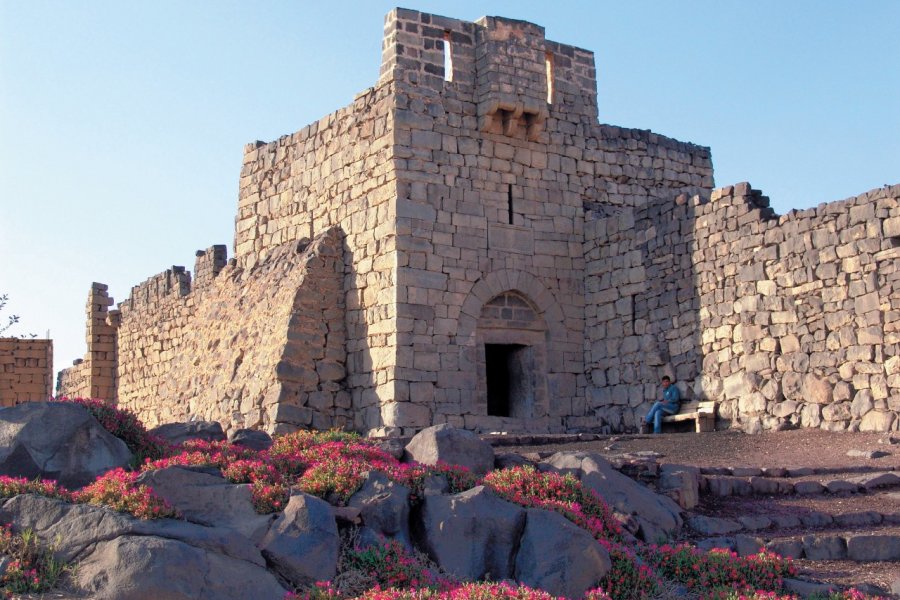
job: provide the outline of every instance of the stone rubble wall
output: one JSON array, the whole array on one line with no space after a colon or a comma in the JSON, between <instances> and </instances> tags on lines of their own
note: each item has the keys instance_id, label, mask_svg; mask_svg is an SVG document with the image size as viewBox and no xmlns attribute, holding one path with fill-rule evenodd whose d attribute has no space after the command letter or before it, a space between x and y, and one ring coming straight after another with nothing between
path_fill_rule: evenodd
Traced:
<instances>
[{"instance_id":1,"label":"stone rubble wall","mask_svg":"<svg viewBox=\"0 0 900 600\"><path fill-rule=\"evenodd\" d=\"M365 430L381 425L379 397L392 395L391 361L386 358L396 353L393 300L396 295L396 182L392 159L394 150L392 85L388 82L360 93L350 105L294 133L267 144L260 142L246 146L242 169L235 241L237 264L246 270L264 262L275 248L295 240L308 239L338 225L344 234L344 282L347 336L347 386L353 393L354 429Z\"/></svg>"},{"instance_id":2,"label":"stone rubble wall","mask_svg":"<svg viewBox=\"0 0 900 600\"><path fill-rule=\"evenodd\" d=\"M886 187L849 199L775 217L763 195L745 183L715 191L710 202L696 206L694 240L692 250L696 287L700 297L702 376L696 388L700 395L720 401L719 416L748 431L794 426L817 427L829 430L889 431L900 427L900 241L900 186Z\"/></svg>"},{"instance_id":3,"label":"stone rubble wall","mask_svg":"<svg viewBox=\"0 0 900 600\"><path fill-rule=\"evenodd\" d=\"M118 404L135 412L147 426L197 419L219 421L228 430L252 426L275 432L310 426L325 428L346 426L351 422L350 399L343 386L345 354L342 239L337 228L321 234L308 246L293 241L269 250L266 262L247 268L228 264L206 286L181 287L184 278L177 270L155 277L137 288L141 304L133 298L120 304L122 320L118 326ZM148 286L158 294L148 297Z\"/></svg>"},{"instance_id":4,"label":"stone rubble wall","mask_svg":"<svg viewBox=\"0 0 900 600\"><path fill-rule=\"evenodd\" d=\"M659 379L664 375L674 377L686 398L718 400L720 424L752 431L798 426L840 430L885 431L899 428L897 412L900 407L900 285L895 262L900 255L900 186L878 189L850 199L777 217L762 194L745 183L712 191L711 197L682 195L637 207L596 204L591 208L586 229L588 332L588 371L592 380L588 407L615 430L633 429L659 395Z\"/></svg>"},{"instance_id":5,"label":"stone rubble wall","mask_svg":"<svg viewBox=\"0 0 900 600\"><path fill-rule=\"evenodd\" d=\"M52 394L53 375L52 371L53 357L53 340L40 339L0 338L0 407L7 407L26 402L47 400Z\"/></svg>"},{"instance_id":6,"label":"stone rubble wall","mask_svg":"<svg viewBox=\"0 0 900 600\"><path fill-rule=\"evenodd\" d=\"M76 359L71 366L60 370L57 375L56 388L56 397L79 398L85 398L90 397L90 371L84 359Z\"/></svg>"}]
</instances>

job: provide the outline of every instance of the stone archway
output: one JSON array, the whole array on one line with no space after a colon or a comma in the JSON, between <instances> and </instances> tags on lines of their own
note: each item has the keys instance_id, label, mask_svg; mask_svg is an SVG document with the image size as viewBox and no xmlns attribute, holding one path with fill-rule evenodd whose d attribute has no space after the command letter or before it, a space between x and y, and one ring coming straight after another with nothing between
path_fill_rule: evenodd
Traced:
<instances>
[{"instance_id":1,"label":"stone archway","mask_svg":"<svg viewBox=\"0 0 900 600\"><path fill-rule=\"evenodd\" d=\"M552 293L535 277L523 271L501 270L492 273L475 283L461 306L456 341L460 349L460 365L468 365L473 378L470 390L474 391L467 413L476 417L472 422L475 428L486 430L545 430L559 426L558 417L551 418L550 395L555 374L565 373L564 353L558 349L568 341L562 310ZM506 400L489 401L489 372L490 368L500 368L501 378L507 380ZM464 370L459 374L465 378Z\"/></svg>"},{"instance_id":2,"label":"stone archway","mask_svg":"<svg viewBox=\"0 0 900 600\"><path fill-rule=\"evenodd\" d=\"M477 376L476 401L479 406L485 407L487 416L520 419L531 419L547 414L546 382L547 344L547 325L531 302L519 292L507 291L493 298L483 305L476 329L476 370Z\"/></svg>"}]
</instances>

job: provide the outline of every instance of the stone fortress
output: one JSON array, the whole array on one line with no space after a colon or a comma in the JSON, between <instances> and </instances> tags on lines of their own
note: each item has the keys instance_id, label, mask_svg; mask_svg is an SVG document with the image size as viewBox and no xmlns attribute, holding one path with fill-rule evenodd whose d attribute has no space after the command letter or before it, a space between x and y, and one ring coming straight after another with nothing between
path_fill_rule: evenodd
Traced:
<instances>
[{"instance_id":1,"label":"stone fortress","mask_svg":"<svg viewBox=\"0 0 900 600\"><path fill-rule=\"evenodd\" d=\"M717 400L720 424L751 431L796 426L883 432L900 428L900 186L881 188L853 198L777 217L763 195L745 183L714 190L710 149L645 131L599 124L594 57L589 51L548 40L541 26L496 16L468 22L398 8L386 16L380 79L349 106L276 141L246 146L241 173L233 258L219 245L197 253L194 275L176 266L135 287L115 311L106 286L94 283L88 296L87 356L59 375L58 394L113 399L151 424L189 419L219 420L225 428L258 427L275 433L302 427L342 427L379 435L404 435L443 421L472 430L553 432L633 429L659 393L660 376L673 375L687 397Z\"/></svg>"}]
</instances>

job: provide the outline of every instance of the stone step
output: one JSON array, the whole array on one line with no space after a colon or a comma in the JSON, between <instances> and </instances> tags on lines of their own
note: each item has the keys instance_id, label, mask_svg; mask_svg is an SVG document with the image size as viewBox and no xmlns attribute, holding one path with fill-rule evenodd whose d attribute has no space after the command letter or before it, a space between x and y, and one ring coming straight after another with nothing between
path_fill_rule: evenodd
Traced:
<instances>
[{"instance_id":1,"label":"stone step","mask_svg":"<svg viewBox=\"0 0 900 600\"><path fill-rule=\"evenodd\" d=\"M742 477L759 476L774 478L795 478L816 475L825 475L849 473L863 473L896 471L900 469L892 465L879 466L875 465L842 465L844 466L816 467L730 467L725 466L717 467L700 467L701 475L721 475Z\"/></svg>"},{"instance_id":2,"label":"stone step","mask_svg":"<svg viewBox=\"0 0 900 600\"><path fill-rule=\"evenodd\" d=\"M877 489L900 487L900 474L893 471L872 471L857 475L839 478L804 479L794 480L783 477L770 477L755 475L744 476L707 474L700 477L699 486L700 492L720 497L733 496L768 495L788 495L797 494L801 495L853 493L866 492Z\"/></svg>"},{"instance_id":3,"label":"stone step","mask_svg":"<svg viewBox=\"0 0 900 600\"><path fill-rule=\"evenodd\" d=\"M855 511L832 514L821 511L812 511L799 515L787 514L753 515L743 516L733 519L713 517L699 514L688 515L685 520L689 528L699 534L707 536L727 535L737 533L765 534L767 530L788 530L801 529L805 530L829 528L845 529L867 527L900 525L900 512L884 513L870 510L866 511Z\"/></svg>"},{"instance_id":4,"label":"stone step","mask_svg":"<svg viewBox=\"0 0 900 600\"><path fill-rule=\"evenodd\" d=\"M604 434L590 433L533 434L499 433L480 434L481 439L496 447L513 447L549 445L596 441L606 437Z\"/></svg>"},{"instance_id":5,"label":"stone step","mask_svg":"<svg viewBox=\"0 0 900 600\"><path fill-rule=\"evenodd\" d=\"M880 530L876 529L864 532L807 533L803 535L771 537L737 534L705 538L695 542L698 548L708 550L714 548L726 548L744 556L755 554L763 548L789 558L813 560L849 560L860 562L900 561L900 533L896 528Z\"/></svg>"}]
</instances>

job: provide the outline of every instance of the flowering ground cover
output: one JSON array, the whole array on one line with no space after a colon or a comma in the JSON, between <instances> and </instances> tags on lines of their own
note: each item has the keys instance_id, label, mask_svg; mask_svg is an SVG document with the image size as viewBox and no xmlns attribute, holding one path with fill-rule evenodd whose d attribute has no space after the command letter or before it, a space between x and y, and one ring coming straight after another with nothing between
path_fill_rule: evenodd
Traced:
<instances>
[{"instance_id":1,"label":"flowering ground cover","mask_svg":"<svg viewBox=\"0 0 900 600\"><path fill-rule=\"evenodd\" d=\"M9 525L0 525L0 555L5 556L9 559L4 572L0 576L0 592L11 598L12 594L29 593L41 593L55 587L66 568L63 564L53 558L52 551L39 545L37 539L29 529L15 534Z\"/></svg>"},{"instance_id":2,"label":"flowering ground cover","mask_svg":"<svg viewBox=\"0 0 900 600\"><path fill-rule=\"evenodd\" d=\"M667 581L685 587L697 598L713 600L793 600L783 592L783 577L795 574L790 561L768 552L745 558L728 551L703 552L689 546L627 544L620 524L604 501L570 475L543 473L527 466L492 472L481 479L459 466L403 463L373 444L350 433L301 431L277 437L269 450L257 451L223 442L192 441L173 448L150 436L133 414L97 400L70 400L85 405L112 434L122 437L135 454L143 458L140 472L175 466L217 466L231 483L250 484L256 511L263 514L282 510L294 488L341 506L364 484L367 474L376 471L409 488L411 504L421 503L426 482L431 477L445 477L452 494L483 484L508 501L524 506L555 511L592 534L609 552L613 566L597 588L586 593L585 600L624 600L651 598L662 593ZM367 583L366 591L352 590L329 581L289 595L292 600L478 600L490 598L532 600L552 599L546 592L502 583L457 581L445 575L425 557L412 552L398 542L387 540L381 545L362 547L353 544L343 549L338 579L352 572ZM152 493L148 486L137 484L138 471L118 469L105 474L83 489L72 493L53 482L0 477L0 498L28 492L69 501L101 505L145 519L178 517L175 511ZM863 600L866 596L852 590L825 597L829 600ZM25 585L29 571L22 567L18 585Z\"/></svg>"}]
</instances>

